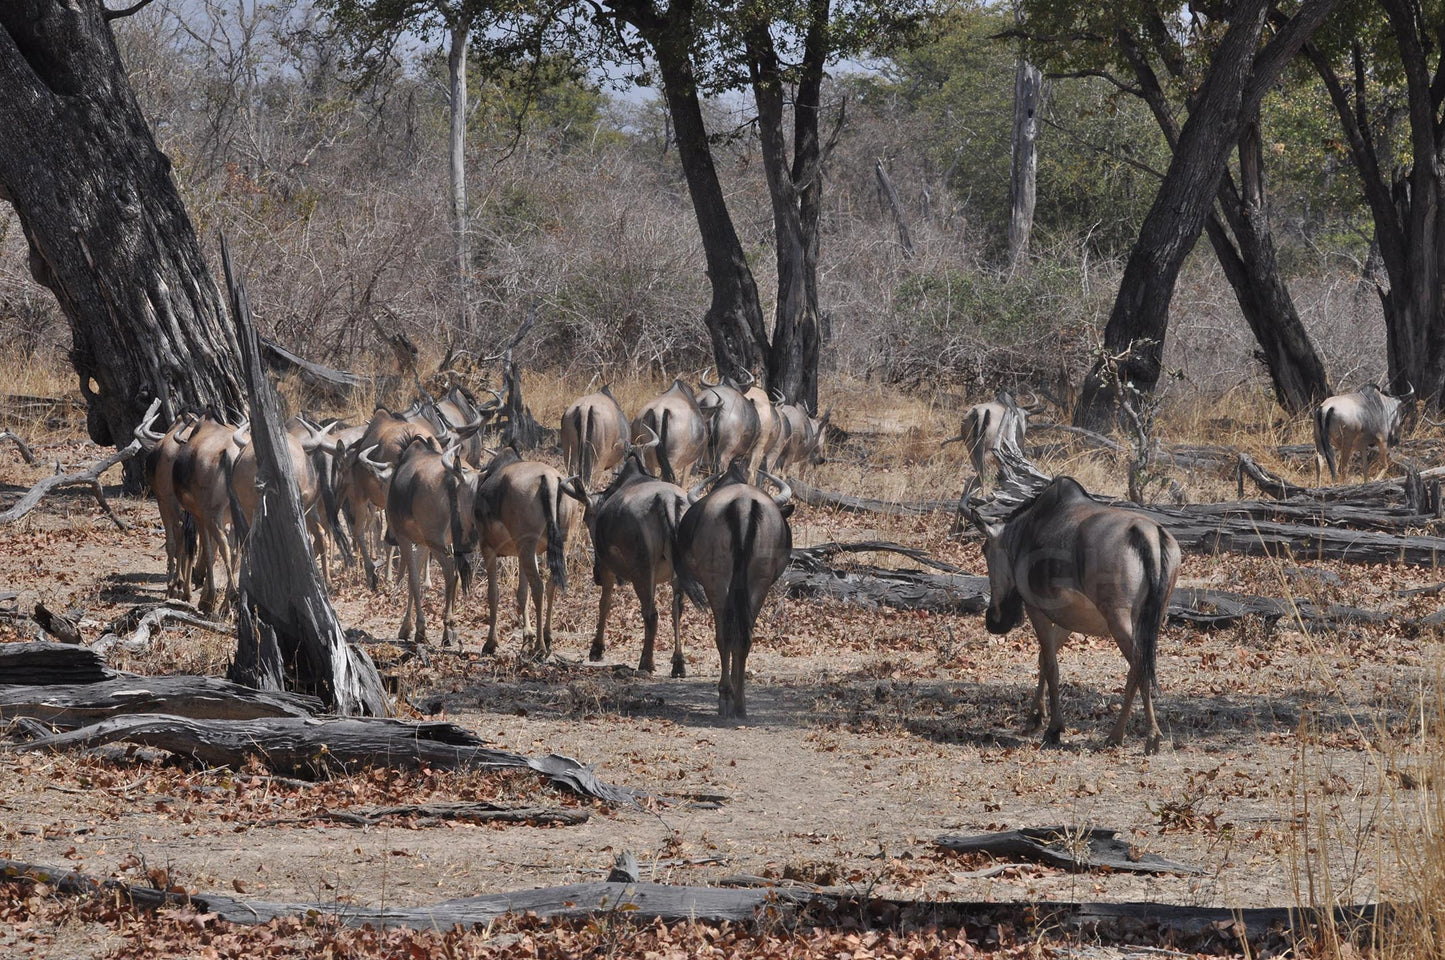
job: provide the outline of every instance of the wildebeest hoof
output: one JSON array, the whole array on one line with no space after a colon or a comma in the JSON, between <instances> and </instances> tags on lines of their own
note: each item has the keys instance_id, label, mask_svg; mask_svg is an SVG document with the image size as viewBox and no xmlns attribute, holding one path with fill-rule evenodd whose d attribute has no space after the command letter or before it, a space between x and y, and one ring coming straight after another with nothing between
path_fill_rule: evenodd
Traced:
<instances>
[{"instance_id":1,"label":"wildebeest hoof","mask_svg":"<svg viewBox=\"0 0 1445 960\"><path fill-rule=\"evenodd\" d=\"M588 656L589 661L594 662L598 662L602 661L604 653L604 648L599 645L594 645L589 649Z\"/></svg>"},{"instance_id":2,"label":"wildebeest hoof","mask_svg":"<svg viewBox=\"0 0 1445 960\"><path fill-rule=\"evenodd\" d=\"M672 664L671 675L674 678L682 678L686 676L685 662L678 660L674 660Z\"/></svg>"},{"instance_id":3,"label":"wildebeest hoof","mask_svg":"<svg viewBox=\"0 0 1445 960\"><path fill-rule=\"evenodd\" d=\"M491 655L495 654L497 647L496 639L488 639L481 649L481 653L484 655Z\"/></svg>"},{"instance_id":4,"label":"wildebeest hoof","mask_svg":"<svg viewBox=\"0 0 1445 960\"><path fill-rule=\"evenodd\" d=\"M442 639L442 646L447 648L458 644L458 636L454 627L447 627L444 631Z\"/></svg>"},{"instance_id":5,"label":"wildebeest hoof","mask_svg":"<svg viewBox=\"0 0 1445 960\"><path fill-rule=\"evenodd\" d=\"M639 661L637 669L639 673L645 673L650 675L655 673L655 667L654 662L650 659L644 659Z\"/></svg>"},{"instance_id":6,"label":"wildebeest hoof","mask_svg":"<svg viewBox=\"0 0 1445 960\"><path fill-rule=\"evenodd\" d=\"M1042 743L1045 747L1057 747L1061 746L1061 735L1062 731L1058 730L1050 730L1045 733Z\"/></svg>"},{"instance_id":7,"label":"wildebeest hoof","mask_svg":"<svg viewBox=\"0 0 1445 960\"><path fill-rule=\"evenodd\" d=\"M1152 735L1147 738L1145 746L1145 755L1153 755L1159 753L1162 745L1162 736L1158 735Z\"/></svg>"}]
</instances>

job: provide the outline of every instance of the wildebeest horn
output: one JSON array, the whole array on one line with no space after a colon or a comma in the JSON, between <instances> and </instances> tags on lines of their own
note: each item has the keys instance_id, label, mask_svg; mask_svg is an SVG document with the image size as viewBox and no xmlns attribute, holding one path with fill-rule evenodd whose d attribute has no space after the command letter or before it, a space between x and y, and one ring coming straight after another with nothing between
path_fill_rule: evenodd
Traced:
<instances>
[{"instance_id":1,"label":"wildebeest horn","mask_svg":"<svg viewBox=\"0 0 1445 960\"><path fill-rule=\"evenodd\" d=\"M358 460L378 478L384 481L391 477L393 470L393 466L372 459L371 454L378 449L379 445L374 444L361 451L358 456Z\"/></svg>"},{"instance_id":2,"label":"wildebeest horn","mask_svg":"<svg viewBox=\"0 0 1445 960\"><path fill-rule=\"evenodd\" d=\"M1021 405L1024 410L1030 414L1036 414L1040 413L1044 410L1046 405L1044 401L1040 399L1036 392L1030 391L1030 402Z\"/></svg>"},{"instance_id":3,"label":"wildebeest horn","mask_svg":"<svg viewBox=\"0 0 1445 960\"><path fill-rule=\"evenodd\" d=\"M234 444L238 447L244 448L251 440L249 425L249 420L243 422L233 433L231 439Z\"/></svg>"},{"instance_id":4,"label":"wildebeest horn","mask_svg":"<svg viewBox=\"0 0 1445 960\"><path fill-rule=\"evenodd\" d=\"M659 434L647 423L643 423L642 426L647 432L651 434L652 439L642 443L636 443L632 444L633 448L639 450L643 450L657 447L661 441Z\"/></svg>"},{"instance_id":5,"label":"wildebeest horn","mask_svg":"<svg viewBox=\"0 0 1445 960\"><path fill-rule=\"evenodd\" d=\"M308 429L310 436L301 442L302 447L305 452L310 453L327 445L327 438L336 425L335 421L318 430L313 427L308 420L300 420Z\"/></svg>"},{"instance_id":6,"label":"wildebeest horn","mask_svg":"<svg viewBox=\"0 0 1445 960\"><path fill-rule=\"evenodd\" d=\"M704 388L711 389L720 385L718 382L709 382L706 376L706 372L700 376L700 383ZM712 367L708 367L708 371L712 371Z\"/></svg>"},{"instance_id":7,"label":"wildebeest horn","mask_svg":"<svg viewBox=\"0 0 1445 960\"><path fill-rule=\"evenodd\" d=\"M755 377L750 370L743 368L741 371L742 376L747 379L738 381L738 386L740 390L747 390L757 382Z\"/></svg>"},{"instance_id":8,"label":"wildebeest horn","mask_svg":"<svg viewBox=\"0 0 1445 960\"><path fill-rule=\"evenodd\" d=\"M715 473L700 481L688 490L687 495L689 504L696 503L702 496L702 491L705 487L714 482L723 475L720 473Z\"/></svg>"},{"instance_id":9,"label":"wildebeest horn","mask_svg":"<svg viewBox=\"0 0 1445 960\"><path fill-rule=\"evenodd\" d=\"M785 404L787 400L786 396L779 388L775 388L768 392L774 404Z\"/></svg>"},{"instance_id":10,"label":"wildebeest horn","mask_svg":"<svg viewBox=\"0 0 1445 960\"><path fill-rule=\"evenodd\" d=\"M503 398L500 393L487 387L482 387L494 397L493 401L483 407L477 408L481 411L490 411L500 408L503 404Z\"/></svg>"},{"instance_id":11,"label":"wildebeest horn","mask_svg":"<svg viewBox=\"0 0 1445 960\"><path fill-rule=\"evenodd\" d=\"M939 442L939 446L943 447L955 442L960 442L966 439L964 432L960 432L959 434Z\"/></svg>"},{"instance_id":12,"label":"wildebeest horn","mask_svg":"<svg viewBox=\"0 0 1445 960\"><path fill-rule=\"evenodd\" d=\"M563 481L559 488L563 493L577 500L585 505L588 503L588 493L580 475L574 474Z\"/></svg>"},{"instance_id":13,"label":"wildebeest horn","mask_svg":"<svg viewBox=\"0 0 1445 960\"><path fill-rule=\"evenodd\" d=\"M145 446L153 446L158 443L164 438L164 434L154 431L153 426L155 420L159 413L162 402L160 398L154 398L149 406L142 420L134 430L134 437Z\"/></svg>"},{"instance_id":14,"label":"wildebeest horn","mask_svg":"<svg viewBox=\"0 0 1445 960\"><path fill-rule=\"evenodd\" d=\"M1412 384L1408 381L1406 381L1406 392L1401 394L1396 395L1395 399L1405 402L1411 399L1415 396L1415 390Z\"/></svg>"},{"instance_id":15,"label":"wildebeest horn","mask_svg":"<svg viewBox=\"0 0 1445 960\"><path fill-rule=\"evenodd\" d=\"M779 492L771 498L780 509L785 508L791 500L793 495L792 487L782 479L759 469L758 476L771 482L779 488Z\"/></svg>"}]
</instances>

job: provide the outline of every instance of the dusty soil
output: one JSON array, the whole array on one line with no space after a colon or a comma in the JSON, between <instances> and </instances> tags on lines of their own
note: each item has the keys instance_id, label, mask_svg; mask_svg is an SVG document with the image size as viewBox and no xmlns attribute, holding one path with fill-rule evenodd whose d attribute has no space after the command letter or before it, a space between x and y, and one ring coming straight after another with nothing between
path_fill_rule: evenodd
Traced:
<instances>
[{"instance_id":1,"label":"dusty soil","mask_svg":"<svg viewBox=\"0 0 1445 960\"><path fill-rule=\"evenodd\" d=\"M412 704L441 704L444 716L513 751L566 753L594 765L603 779L648 791L656 800L630 810L593 806L586 825L485 827L400 821L360 829L315 819L315 810L406 794L415 802L478 795L553 806L579 803L527 777L358 774L309 788L111 749L96 757L12 755L0 759L0 855L139 879L160 868L171 883L274 900L421 904L473 894L602 878L617 851L637 854L645 878L700 885L740 873L928 898L1151 900L1186 904L1289 905L1320 895L1358 903L1402 882L1396 864L1423 801L1422 714L1433 717L1439 639L1402 624L1434 609L1435 598L1395 599L1395 589L1434 581L1431 571L1187 556L1182 582L1399 610L1398 625L1317 635L1256 625L1213 633L1168 628L1159 657L1164 752L1146 758L1138 725L1120 750L1102 744L1122 691L1124 663L1111 641L1076 639L1061 657L1068 731L1062 749L1045 749L1019 730L1036 677L1034 635L1025 627L1002 639L986 634L981 618L912 614L773 596L764 611L749 666L747 723L721 723L716 715L716 660L708 617L691 607L683 618L689 676L678 680L636 674L641 629L635 600L624 594L612 613L606 663L584 661L596 610L583 531L571 547L571 590L559 605L557 654L544 665L522 660L514 631L497 659L478 656L487 616L480 588L461 607L462 652L438 652L427 667L378 657ZM165 561L155 505L136 499L113 501L133 529L119 532L79 493L54 498L21 525L0 529L0 592L17 591L19 606L83 607L86 634L138 602L162 598ZM1200 867L1197 876L1078 875L1024 864L989 880L966 877L983 863L938 852L937 835L1056 824L1113 826L1141 849ZM793 521L798 543L885 536L983 572L976 543L945 540L949 516L900 520L799 509ZM138 672L223 672L232 640L171 628L149 653L115 663ZM343 571L334 590L343 622L389 637L400 623L399 592L370 595L356 570ZM0 509L40 474L0 448ZM37 451L72 466L93 457L93 448L61 441ZM928 479L885 481L920 496L944 495ZM0 641L30 639L30 630L0 621ZM815 480L840 483L857 468L843 463Z\"/></svg>"}]
</instances>

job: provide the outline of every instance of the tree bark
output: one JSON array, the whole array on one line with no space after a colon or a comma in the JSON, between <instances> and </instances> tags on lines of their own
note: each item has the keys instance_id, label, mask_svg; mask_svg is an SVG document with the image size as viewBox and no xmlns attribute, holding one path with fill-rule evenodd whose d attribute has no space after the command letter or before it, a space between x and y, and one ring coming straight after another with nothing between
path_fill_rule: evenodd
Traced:
<instances>
[{"instance_id":1,"label":"tree bark","mask_svg":"<svg viewBox=\"0 0 1445 960\"><path fill-rule=\"evenodd\" d=\"M223 319L222 302L170 172L170 160L158 149L130 87L101 2L89 0L61 4L42 0L14 0L0 6L0 196L12 202L30 246L30 268L36 280L54 292L72 328L71 360L86 398L88 435L100 445L125 445L152 398L161 398L167 419L188 406L219 411L242 411L246 400L236 374L238 347ZM142 475L138 460L126 469L127 487L137 489Z\"/></svg>"},{"instance_id":2,"label":"tree bark","mask_svg":"<svg viewBox=\"0 0 1445 960\"><path fill-rule=\"evenodd\" d=\"M1252 116L1270 83L1333 7L1336 0L1307 0L1262 50L1259 43L1270 0L1245 0L1236 6L1181 132L1167 173L1128 259L1103 340L1105 353L1122 358L1117 377L1147 395L1153 392L1159 379L1168 311L1178 273L1209 217L1243 118ZM1109 426L1119 410L1119 391L1101 357L1085 381L1075 418L1076 425L1097 430Z\"/></svg>"},{"instance_id":3,"label":"tree bark","mask_svg":"<svg viewBox=\"0 0 1445 960\"><path fill-rule=\"evenodd\" d=\"M471 271L465 153L468 105L467 64L469 28L465 21L460 19L450 27L448 54L449 88L449 163L455 263L455 288L458 334L470 334L469 275Z\"/></svg>"},{"instance_id":4,"label":"tree bark","mask_svg":"<svg viewBox=\"0 0 1445 960\"><path fill-rule=\"evenodd\" d=\"M1014 93L1014 113L1011 141L1012 151L1008 237L1010 271L1016 271L1028 254L1036 200L1038 110L1042 101L1042 74L1037 67L1021 57L1017 60Z\"/></svg>"}]
</instances>

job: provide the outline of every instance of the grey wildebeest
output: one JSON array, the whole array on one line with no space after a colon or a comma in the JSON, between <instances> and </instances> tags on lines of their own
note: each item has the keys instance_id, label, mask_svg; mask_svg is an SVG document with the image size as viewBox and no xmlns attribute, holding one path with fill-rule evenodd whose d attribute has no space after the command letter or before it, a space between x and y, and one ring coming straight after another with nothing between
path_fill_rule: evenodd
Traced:
<instances>
[{"instance_id":1,"label":"grey wildebeest","mask_svg":"<svg viewBox=\"0 0 1445 960\"><path fill-rule=\"evenodd\" d=\"M566 587L565 541L574 519L572 500L563 492L565 477L550 465L521 459L512 448L503 448L486 466L473 503L479 548L482 552L488 579L489 631L483 654L494 653L497 647L498 557L517 556L519 560L518 611L522 621L524 645L536 637L535 652L545 657L552 647L551 621L556 592ZM529 589L533 595L537 624L535 632L530 624L527 607ZM549 576L545 588L537 556L544 553Z\"/></svg>"},{"instance_id":2,"label":"grey wildebeest","mask_svg":"<svg viewBox=\"0 0 1445 960\"><path fill-rule=\"evenodd\" d=\"M326 541L327 528L324 506L321 502L321 476L313 456L327 444L333 425L317 430L300 418L293 418L286 424L286 444L301 506L316 555L320 559L323 579L330 581ZM231 496L232 525L239 541L250 527L261 499L257 478L257 463L254 445L247 429L240 429L233 436L235 451L227 454L225 465Z\"/></svg>"},{"instance_id":3,"label":"grey wildebeest","mask_svg":"<svg viewBox=\"0 0 1445 960\"><path fill-rule=\"evenodd\" d=\"M700 381L703 388L697 399L698 407L703 414L707 431L706 451L702 462L707 472L719 472L736 457L749 459L761 433L761 423L757 408L742 392L744 385L726 378L718 383L709 383L704 376Z\"/></svg>"},{"instance_id":4,"label":"grey wildebeest","mask_svg":"<svg viewBox=\"0 0 1445 960\"><path fill-rule=\"evenodd\" d=\"M826 432L831 416L831 411L825 412L822 417L815 417L801 403L779 403L775 409L780 420L781 436L776 446L772 466L777 471L810 465L820 465L826 462Z\"/></svg>"},{"instance_id":5,"label":"grey wildebeest","mask_svg":"<svg viewBox=\"0 0 1445 960\"><path fill-rule=\"evenodd\" d=\"M722 717L746 717L745 664L752 643L754 627L767 593L790 562L792 543L787 517L792 514L791 488L774 477L763 475L781 489L775 498L748 484L747 465L741 458L734 460L725 474L699 482L687 493L691 504L677 527L675 562L677 582L694 602L712 610L720 659L719 712ZM715 478L717 482L708 494L699 498L702 488Z\"/></svg>"},{"instance_id":6,"label":"grey wildebeest","mask_svg":"<svg viewBox=\"0 0 1445 960\"><path fill-rule=\"evenodd\" d=\"M1373 384L1366 384L1353 392L1330 397L1321 403L1314 414L1314 441L1316 452L1316 484L1322 482L1323 467L1328 466L1332 482L1337 480L1340 472L1348 469L1353 456L1360 454L1362 481L1369 482L1373 462L1378 461L1382 474L1388 465L1388 448L1399 443L1402 427L1414 395L1413 387L1398 396L1389 396Z\"/></svg>"},{"instance_id":7,"label":"grey wildebeest","mask_svg":"<svg viewBox=\"0 0 1445 960\"><path fill-rule=\"evenodd\" d=\"M770 470L769 456L773 456L781 436L782 424L773 402L765 390L755 384L747 389L744 395L750 401L758 415L760 427L758 439L754 445L750 466L755 479L760 471Z\"/></svg>"},{"instance_id":8,"label":"grey wildebeest","mask_svg":"<svg viewBox=\"0 0 1445 960\"><path fill-rule=\"evenodd\" d=\"M173 434L178 445L171 467L172 492L179 507L193 518L199 539L199 558L206 578L198 606L209 613L218 606L218 596L214 567L217 558L225 565L227 598L234 584L235 570L228 534L231 521L229 488L226 476L226 457L234 455L238 449L234 439L238 426L203 418ZM190 558L183 555L178 575L181 582L181 597L190 600L191 578Z\"/></svg>"},{"instance_id":9,"label":"grey wildebeest","mask_svg":"<svg viewBox=\"0 0 1445 960\"><path fill-rule=\"evenodd\" d=\"M605 384L600 390L579 399L568 408L561 419L560 442L566 470L582 479L585 484L590 484L595 471L612 469L622 460L632 431L625 413L609 387Z\"/></svg>"},{"instance_id":10,"label":"grey wildebeest","mask_svg":"<svg viewBox=\"0 0 1445 960\"><path fill-rule=\"evenodd\" d=\"M647 404L632 422L631 439L635 443L647 440L650 432L661 440L657 445L649 448L646 455L646 464L650 472L671 483L677 483L704 454L707 441L706 425L695 395L691 388L681 380L675 380L672 386L660 396Z\"/></svg>"},{"instance_id":11,"label":"grey wildebeest","mask_svg":"<svg viewBox=\"0 0 1445 960\"><path fill-rule=\"evenodd\" d=\"M167 558L167 596L181 598L184 589L181 578L181 569L191 570L191 559L197 548L197 533L194 520L180 505L174 491L174 465L183 448L177 436L200 419L194 414L183 414L162 434L153 428L162 403L159 399L153 401L142 422L135 430L134 435L140 442L145 455L144 470L148 485L156 498L163 529Z\"/></svg>"},{"instance_id":12,"label":"grey wildebeest","mask_svg":"<svg viewBox=\"0 0 1445 960\"><path fill-rule=\"evenodd\" d=\"M619 582L632 584L640 602L644 625L644 642L637 670L648 673L654 672L654 648L658 624L656 589L663 580L672 584L673 678L686 676L680 632L682 595L675 578L673 557L677 527L689 504L685 493L679 486L659 480L647 472L639 447L629 451L611 484L600 493L588 495L580 477L571 478L565 491L584 504L584 519L594 543L594 579L601 589L596 632L589 653L589 660L598 661L603 657L605 627L615 585Z\"/></svg>"},{"instance_id":13,"label":"grey wildebeest","mask_svg":"<svg viewBox=\"0 0 1445 960\"><path fill-rule=\"evenodd\" d=\"M981 484L986 483L991 473L996 477L1002 468L997 449L1004 443L1010 443L1021 453L1027 426L1027 416L1043 411L1043 403L1037 402L1021 406L1009 392L1000 390L995 401L975 404L965 413L959 434L941 442L940 447L962 440L973 469Z\"/></svg>"},{"instance_id":14,"label":"grey wildebeest","mask_svg":"<svg viewBox=\"0 0 1445 960\"><path fill-rule=\"evenodd\" d=\"M1127 509L1096 503L1072 477L1057 477L1033 499L1000 523L989 523L969 504L970 515L985 537L984 549L990 581L990 600L985 623L991 633L1003 635L1018 625L1026 612L1039 640L1039 677L1032 704L1031 730L1042 723L1045 687L1048 693L1049 721L1044 743L1058 744L1064 725L1059 696L1058 651L1072 632L1113 637L1129 664L1121 712L1108 741L1121 744L1135 693L1141 694L1147 729L1146 752L1157 752L1162 736L1155 718L1153 698L1158 640L1180 564L1180 548L1172 535L1157 522ZM973 483L963 499L970 499Z\"/></svg>"},{"instance_id":15,"label":"grey wildebeest","mask_svg":"<svg viewBox=\"0 0 1445 960\"><path fill-rule=\"evenodd\" d=\"M371 458L376 446L360 451L359 461L386 484L386 510L388 526L400 550L408 578L408 600L399 636L426 642L425 619L422 604L422 567L434 554L444 572L443 646L450 646L457 641L453 615L458 584L464 592L469 589L472 577L470 555L476 548L474 505L479 477L465 468L456 445L439 454L426 439L418 434L402 449L395 464L387 464Z\"/></svg>"}]
</instances>

